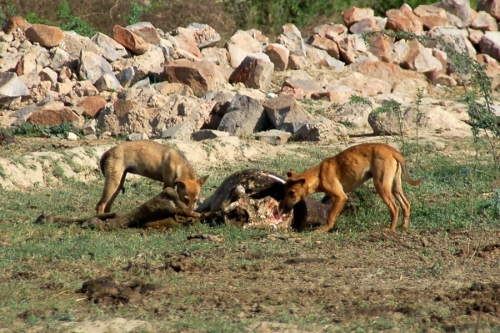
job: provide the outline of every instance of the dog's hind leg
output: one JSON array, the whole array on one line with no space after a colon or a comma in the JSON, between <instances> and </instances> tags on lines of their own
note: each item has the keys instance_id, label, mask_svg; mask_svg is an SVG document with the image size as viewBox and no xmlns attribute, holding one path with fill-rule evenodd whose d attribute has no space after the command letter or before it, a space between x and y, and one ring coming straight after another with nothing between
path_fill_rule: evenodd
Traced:
<instances>
[{"instance_id":1,"label":"dog's hind leg","mask_svg":"<svg viewBox=\"0 0 500 333\"><path fill-rule=\"evenodd\" d=\"M391 217L391 224L389 230L391 231L395 231L398 219L399 209L396 204L393 197L393 185L395 181L395 176L397 173L397 164L392 167L396 170L392 171L390 166L383 172L378 175L374 175L373 181L375 189L389 209Z\"/></svg>"},{"instance_id":2,"label":"dog's hind leg","mask_svg":"<svg viewBox=\"0 0 500 333\"><path fill-rule=\"evenodd\" d=\"M403 222L401 226L406 229L409 225L410 209L410 203L406 198L403 191L401 177L401 167L398 163L398 170L395 176L392 189L392 194L395 196L401 207L403 212Z\"/></svg>"},{"instance_id":3,"label":"dog's hind leg","mask_svg":"<svg viewBox=\"0 0 500 333\"><path fill-rule=\"evenodd\" d=\"M105 179L104 186L102 194L100 201L96 204L96 210L97 214L105 213L109 213L111 211L111 207L114 201L123 187L126 175L126 170L114 170L106 171L105 175Z\"/></svg>"}]
</instances>

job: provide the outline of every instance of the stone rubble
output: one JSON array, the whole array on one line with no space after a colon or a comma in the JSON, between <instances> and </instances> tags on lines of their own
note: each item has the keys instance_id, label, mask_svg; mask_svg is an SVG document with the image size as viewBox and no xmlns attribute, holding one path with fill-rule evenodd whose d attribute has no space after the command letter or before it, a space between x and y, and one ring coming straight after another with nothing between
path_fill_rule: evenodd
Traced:
<instances>
[{"instance_id":1,"label":"stone rubble","mask_svg":"<svg viewBox=\"0 0 500 333\"><path fill-rule=\"evenodd\" d=\"M389 100L401 101L401 109L405 110L404 131L418 130L447 135L470 135L467 113L452 111L461 109L459 102L443 107L435 100L420 105L420 118L416 120L414 100L419 90L426 94L432 90L460 85L463 81L450 61L451 57L436 43L413 40L397 40L381 34L372 35L365 40L363 33L384 30L404 31L432 38L439 37L483 64L496 92L500 86L500 34L498 30L499 6L496 1L480 1L479 7L473 10L467 0L443 0L433 5L421 5L413 9L407 4L387 11L385 17L376 17L372 8L351 7L342 12L343 24L323 24L314 28L311 35L305 37L293 23L285 24L274 41L255 29L237 31L224 43L216 30L205 24L194 23L165 34L147 21L123 27L115 24L112 37L99 33L90 38L42 24L30 24L20 16L10 18L0 33L0 127L20 126L24 121L51 126L67 122L81 129L88 139L97 138L98 133L124 134L131 138L174 138L186 140L203 140L219 138L227 135L258 139L275 144L283 144L289 139L311 141L336 141L353 134L397 134L402 130L395 128L396 120L390 113L374 117L369 114ZM315 117L306 106L314 100L329 103L328 111ZM360 109L349 107L351 99L356 96L373 99L373 103Z\"/></svg>"}]
</instances>

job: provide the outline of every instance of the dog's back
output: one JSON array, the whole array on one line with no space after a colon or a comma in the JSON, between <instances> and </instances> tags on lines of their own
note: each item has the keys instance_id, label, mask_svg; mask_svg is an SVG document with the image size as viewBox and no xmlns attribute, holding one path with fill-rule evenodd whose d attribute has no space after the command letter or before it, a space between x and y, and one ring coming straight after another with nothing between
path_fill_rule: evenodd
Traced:
<instances>
[{"instance_id":1,"label":"dog's back","mask_svg":"<svg viewBox=\"0 0 500 333\"><path fill-rule=\"evenodd\" d=\"M169 187L177 187L177 191L182 201L192 207L197 199L202 185L208 176L202 178L197 180L194 170L184 155L178 149L171 147L149 140L140 140L136 141L124 142L106 151L101 158L100 163L100 167L105 179L105 184L102 197L97 206L98 213L105 211L109 211L113 201L120 189L124 190L123 186L126 174L131 173L143 176L158 181L163 182L164 188Z\"/></svg>"}]
</instances>

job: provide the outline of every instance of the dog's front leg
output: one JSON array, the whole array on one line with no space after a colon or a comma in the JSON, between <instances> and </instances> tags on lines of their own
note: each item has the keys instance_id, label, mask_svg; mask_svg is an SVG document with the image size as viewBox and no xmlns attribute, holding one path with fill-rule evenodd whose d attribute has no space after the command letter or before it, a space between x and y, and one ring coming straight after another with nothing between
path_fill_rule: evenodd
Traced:
<instances>
[{"instance_id":1,"label":"dog's front leg","mask_svg":"<svg viewBox=\"0 0 500 333\"><path fill-rule=\"evenodd\" d=\"M345 193L339 194L334 194L326 193L332 200L332 207L329 213L328 219L327 220L327 224L317 230L317 232L325 233L331 231L335 227L336 221L345 204L347 200L347 196Z\"/></svg>"}]
</instances>

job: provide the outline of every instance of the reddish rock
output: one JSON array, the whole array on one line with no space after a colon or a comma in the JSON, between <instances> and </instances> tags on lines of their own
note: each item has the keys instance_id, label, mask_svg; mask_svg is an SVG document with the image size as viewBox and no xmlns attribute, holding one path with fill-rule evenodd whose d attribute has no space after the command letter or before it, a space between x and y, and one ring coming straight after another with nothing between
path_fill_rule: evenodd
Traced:
<instances>
[{"instance_id":1,"label":"reddish rock","mask_svg":"<svg viewBox=\"0 0 500 333\"><path fill-rule=\"evenodd\" d=\"M290 54L288 64L288 68L291 69L297 70L306 68L310 66L310 62L308 58L304 56L300 56L295 54Z\"/></svg>"},{"instance_id":2,"label":"reddish rock","mask_svg":"<svg viewBox=\"0 0 500 333\"><path fill-rule=\"evenodd\" d=\"M240 82L244 83L246 87L250 88L259 89L263 91L267 91L270 87L272 76L274 69L274 65L272 62L251 56L247 56L238 67L234 70L229 79L229 82L232 83Z\"/></svg>"},{"instance_id":3,"label":"reddish rock","mask_svg":"<svg viewBox=\"0 0 500 333\"><path fill-rule=\"evenodd\" d=\"M326 99L331 102L336 103L341 105L347 103L352 95L356 95L358 93L353 89L346 86L337 86L337 87L329 89L326 91L314 93L311 96L312 99Z\"/></svg>"},{"instance_id":4,"label":"reddish rock","mask_svg":"<svg viewBox=\"0 0 500 333\"><path fill-rule=\"evenodd\" d=\"M430 5L420 5L414 9L414 13L418 16L420 20L423 24L426 29L430 29L436 26L447 26L448 20L445 10L436 6Z\"/></svg>"},{"instance_id":5,"label":"reddish rock","mask_svg":"<svg viewBox=\"0 0 500 333\"><path fill-rule=\"evenodd\" d=\"M449 87L453 87L457 86L457 81L452 77L444 73L437 71L431 71L424 74L426 75L426 76L430 82L434 85L438 85Z\"/></svg>"},{"instance_id":6,"label":"reddish rock","mask_svg":"<svg viewBox=\"0 0 500 333\"><path fill-rule=\"evenodd\" d=\"M352 35L348 35L338 43L339 47L340 59L344 61L346 64L350 64L356 61L359 56L363 54L366 54L367 50L367 46L364 40L358 35L350 34Z\"/></svg>"},{"instance_id":7,"label":"reddish rock","mask_svg":"<svg viewBox=\"0 0 500 333\"><path fill-rule=\"evenodd\" d=\"M141 37L137 35L131 31L116 24L113 29L113 38L119 43L128 49L133 53L138 55L143 54L149 50L150 44Z\"/></svg>"},{"instance_id":8,"label":"reddish rock","mask_svg":"<svg viewBox=\"0 0 500 333\"><path fill-rule=\"evenodd\" d=\"M286 92L290 95L294 96L296 98L310 97L312 94L323 90L320 84L318 84L316 80L312 78L300 78L288 77L283 84L282 91ZM286 90L285 87L291 88Z\"/></svg>"},{"instance_id":9,"label":"reddish rock","mask_svg":"<svg viewBox=\"0 0 500 333\"><path fill-rule=\"evenodd\" d=\"M371 8L364 8L352 7L342 12L343 20L346 26L349 27L353 24L367 18L373 18L374 16L374 10Z\"/></svg>"},{"instance_id":10,"label":"reddish rock","mask_svg":"<svg viewBox=\"0 0 500 333\"><path fill-rule=\"evenodd\" d=\"M176 94L186 96L193 96L194 94L192 89L188 86L184 84L180 83L164 83L158 90L161 94L167 96L167 95Z\"/></svg>"},{"instance_id":11,"label":"reddish rock","mask_svg":"<svg viewBox=\"0 0 500 333\"><path fill-rule=\"evenodd\" d=\"M202 60L203 56L200 50L195 41L182 35L175 36L171 36L169 39L176 48L176 54L180 57L178 58L183 58L196 61Z\"/></svg>"},{"instance_id":12,"label":"reddish rock","mask_svg":"<svg viewBox=\"0 0 500 333\"><path fill-rule=\"evenodd\" d=\"M392 49L387 37L382 35L377 34L372 36L368 39L369 51L374 55L381 61L386 62L392 62L391 56L392 54Z\"/></svg>"},{"instance_id":13,"label":"reddish rock","mask_svg":"<svg viewBox=\"0 0 500 333\"><path fill-rule=\"evenodd\" d=\"M485 71L486 75L491 79L491 86L493 90L497 90L498 92L498 88L500 85L500 66L498 62L492 57L486 54L478 54L476 58L479 63L486 66Z\"/></svg>"},{"instance_id":14,"label":"reddish rock","mask_svg":"<svg viewBox=\"0 0 500 333\"><path fill-rule=\"evenodd\" d=\"M337 59L339 58L339 48L336 42L332 40L325 37L321 37L320 35L314 34L312 35L311 35L307 42L309 44L319 49L327 51L328 54L333 57Z\"/></svg>"},{"instance_id":15,"label":"reddish rock","mask_svg":"<svg viewBox=\"0 0 500 333\"><path fill-rule=\"evenodd\" d=\"M271 61L274 65L275 70L283 71L287 69L288 65L289 58L290 52L287 48L280 44L273 43L268 45L264 51L269 57Z\"/></svg>"},{"instance_id":16,"label":"reddish rock","mask_svg":"<svg viewBox=\"0 0 500 333\"><path fill-rule=\"evenodd\" d=\"M386 28L395 31L402 31L414 33L419 34L423 32L423 25L419 18L412 12L411 8L407 5L402 5L400 9L391 9L386 12L387 19Z\"/></svg>"},{"instance_id":17,"label":"reddish rock","mask_svg":"<svg viewBox=\"0 0 500 333\"><path fill-rule=\"evenodd\" d=\"M14 16L9 18L3 28L3 31L7 34L11 33L15 31L19 28L23 31L30 26L30 23L26 21L23 17L19 16Z\"/></svg>"},{"instance_id":18,"label":"reddish rock","mask_svg":"<svg viewBox=\"0 0 500 333\"><path fill-rule=\"evenodd\" d=\"M392 84L395 84L405 79L410 78L414 79L417 78L422 78L419 74L401 69L398 65L391 63L378 62L366 60L357 64L355 69L359 72L366 76L383 80Z\"/></svg>"},{"instance_id":19,"label":"reddish rock","mask_svg":"<svg viewBox=\"0 0 500 333\"><path fill-rule=\"evenodd\" d=\"M263 46L267 46L269 43L269 38L262 33L261 31L255 29L252 29L245 31L247 33L252 37L258 41Z\"/></svg>"},{"instance_id":20,"label":"reddish rock","mask_svg":"<svg viewBox=\"0 0 500 333\"><path fill-rule=\"evenodd\" d=\"M49 102L40 109L36 111L27 119L30 123L48 126L52 126L59 125L65 122L71 123L80 121L80 118L69 108L64 106L63 102Z\"/></svg>"},{"instance_id":21,"label":"reddish rock","mask_svg":"<svg viewBox=\"0 0 500 333\"><path fill-rule=\"evenodd\" d=\"M48 47L54 47L58 45L64 38L64 34L59 27L50 26L42 24L34 24L29 27L25 30L25 34L26 38L32 42L38 42L41 46Z\"/></svg>"},{"instance_id":22,"label":"reddish rock","mask_svg":"<svg viewBox=\"0 0 500 333\"><path fill-rule=\"evenodd\" d=\"M376 20L374 19L376 18L366 18L364 19L359 21L350 26L349 31L354 34L361 34L366 31L380 31L381 29L378 25Z\"/></svg>"},{"instance_id":23,"label":"reddish rock","mask_svg":"<svg viewBox=\"0 0 500 333\"><path fill-rule=\"evenodd\" d=\"M194 23L185 28L181 27L177 28L178 34L190 39L196 44L199 49L201 49L214 46L221 40L221 36L217 32L217 31L208 25L204 24Z\"/></svg>"},{"instance_id":24,"label":"reddish rock","mask_svg":"<svg viewBox=\"0 0 500 333\"><path fill-rule=\"evenodd\" d=\"M136 105L133 101L129 100L118 99L113 103L114 113L118 119L123 118L133 110L135 109Z\"/></svg>"},{"instance_id":25,"label":"reddish rock","mask_svg":"<svg viewBox=\"0 0 500 333\"><path fill-rule=\"evenodd\" d=\"M305 98L305 94L304 90L300 87L297 87L283 86L279 94L280 95L287 95L292 97L296 99L301 99Z\"/></svg>"},{"instance_id":26,"label":"reddish rock","mask_svg":"<svg viewBox=\"0 0 500 333\"><path fill-rule=\"evenodd\" d=\"M221 73L216 69L214 64L205 61L193 62L183 59L181 59L170 63L166 66L164 72L166 80L170 82L176 82L185 84L192 88L193 92L196 94L202 94L209 90L214 90L225 81Z\"/></svg>"},{"instance_id":27,"label":"reddish rock","mask_svg":"<svg viewBox=\"0 0 500 333\"><path fill-rule=\"evenodd\" d=\"M87 97L78 103L78 106L82 107L86 110L83 113L83 115L91 118L96 118L101 110L103 109L106 103L106 99L102 96L96 95L98 96L93 96Z\"/></svg>"},{"instance_id":28,"label":"reddish rock","mask_svg":"<svg viewBox=\"0 0 500 333\"><path fill-rule=\"evenodd\" d=\"M126 29L132 32L136 35L144 39L145 42L150 43L154 45L158 45L160 43L161 39L161 38L158 32L154 26L149 22L139 22L134 24L133 24L126 27Z\"/></svg>"},{"instance_id":29,"label":"reddish rock","mask_svg":"<svg viewBox=\"0 0 500 333\"><path fill-rule=\"evenodd\" d=\"M408 42L409 50L406 57L402 60L401 65L404 68L423 73L434 71L438 72L442 70L441 62L432 55L432 49L426 48L416 40L412 40Z\"/></svg>"},{"instance_id":30,"label":"reddish rock","mask_svg":"<svg viewBox=\"0 0 500 333\"><path fill-rule=\"evenodd\" d=\"M347 33L348 29L346 26L339 24L324 24L318 26L314 28L313 33L319 35L319 36L328 38L336 42L337 42L341 39L344 38Z\"/></svg>"},{"instance_id":31,"label":"reddish rock","mask_svg":"<svg viewBox=\"0 0 500 333\"><path fill-rule=\"evenodd\" d=\"M484 32L480 30L476 30L474 29L468 28L469 35L469 39L472 44L477 45L479 44L484 35Z\"/></svg>"}]
</instances>

